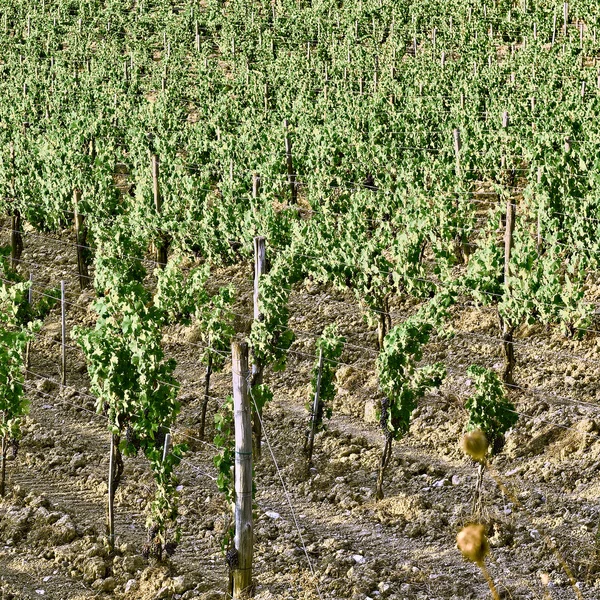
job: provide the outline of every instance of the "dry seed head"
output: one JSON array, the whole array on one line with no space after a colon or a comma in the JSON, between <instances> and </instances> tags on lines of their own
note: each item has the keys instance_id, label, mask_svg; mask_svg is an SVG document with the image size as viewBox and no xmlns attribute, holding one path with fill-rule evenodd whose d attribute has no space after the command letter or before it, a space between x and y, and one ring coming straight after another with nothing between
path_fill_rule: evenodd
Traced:
<instances>
[{"instance_id":1,"label":"dry seed head","mask_svg":"<svg viewBox=\"0 0 600 600\"><path fill-rule=\"evenodd\" d=\"M540 576L542 583L546 588L549 585L550 581L549 575L546 573L542 573Z\"/></svg>"},{"instance_id":2,"label":"dry seed head","mask_svg":"<svg viewBox=\"0 0 600 600\"><path fill-rule=\"evenodd\" d=\"M482 565L485 557L489 552L489 547L484 526L480 524L473 524L465 527L457 534L457 545L464 557L468 560Z\"/></svg>"},{"instance_id":3,"label":"dry seed head","mask_svg":"<svg viewBox=\"0 0 600 600\"><path fill-rule=\"evenodd\" d=\"M461 446L466 455L481 463L485 458L488 448L488 441L484 433L479 429L466 433L463 437Z\"/></svg>"}]
</instances>

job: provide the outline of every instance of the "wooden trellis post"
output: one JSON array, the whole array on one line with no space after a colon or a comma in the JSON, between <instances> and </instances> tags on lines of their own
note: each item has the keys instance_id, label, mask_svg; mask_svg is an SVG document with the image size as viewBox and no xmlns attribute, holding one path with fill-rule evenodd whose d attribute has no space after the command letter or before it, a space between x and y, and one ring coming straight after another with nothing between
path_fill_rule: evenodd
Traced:
<instances>
[{"instance_id":1,"label":"wooden trellis post","mask_svg":"<svg viewBox=\"0 0 600 600\"><path fill-rule=\"evenodd\" d=\"M296 176L293 169L292 150L291 142L288 131L289 124L287 119L284 120L285 138L285 146L288 180L291 191L291 200L292 204L297 204L297 191Z\"/></svg>"},{"instance_id":2,"label":"wooden trellis post","mask_svg":"<svg viewBox=\"0 0 600 600\"><path fill-rule=\"evenodd\" d=\"M542 252L543 247L542 242L542 235L541 231L542 229L542 211L540 206L538 206L537 213L537 242L536 247L538 256L540 256ZM538 166L537 173L537 181L539 187L541 185L542 177L542 168Z\"/></svg>"},{"instance_id":3,"label":"wooden trellis post","mask_svg":"<svg viewBox=\"0 0 600 600\"><path fill-rule=\"evenodd\" d=\"M76 238L77 256L80 289L83 290L89 285L90 279L86 257L87 243L87 231L84 225L84 216L79 213L79 205L81 198L81 190L75 189L73 193L74 215L74 221Z\"/></svg>"},{"instance_id":4,"label":"wooden trellis post","mask_svg":"<svg viewBox=\"0 0 600 600\"><path fill-rule=\"evenodd\" d=\"M0 477L0 497L4 498L5 494L6 465L6 461L8 449L8 444L7 435L2 436L0 460L1 460Z\"/></svg>"},{"instance_id":5,"label":"wooden trellis post","mask_svg":"<svg viewBox=\"0 0 600 600\"><path fill-rule=\"evenodd\" d=\"M254 315L255 321L260 321L262 317L260 310L260 291L259 286L261 276L267 273L266 248L266 239L263 237L254 237L254 253L255 257L254 270L254 291L253 295ZM256 406L252 406L253 428L253 437L252 444L255 460L260 459L261 453L262 429L261 423L262 415ZM264 366L260 361L253 357L251 386L254 387L262 384Z\"/></svg>"},{"instance_id":6,"label":"wooden trellis post","mask_svg":"<svg viewBox=\"0 0 600 600\"><path fill-rule=\"evenodd\" d=\"M25 371L24 378L27 379L30 366L31 356L31 346L32 342L30 338L26 343L25 360ZM29 280L30 286L28 290L28 303L31 307L33 300L33 272L30 272Z\"/></svg>"},{"instance_id":7,"label":"wooden trellis post","mask_svg":"<svg viewBox=\"0 0 600 600\"><path fill-rule=\"evenodd\" d=\"M65 289L65 283L62 279L60 283L61 285L61 380L62 386L66 386L66 368L67 370L66 361L66 312Z\"/></svg>"},{"instance_id":8,"label":"wooden trellis post","mask_svg":"<svg viewBox=\"0 0 600 600\"><path fill-rule=\"evenodd\" d=\"M252 184L252 195L253 199L257 199L258 197L260 186L260 177L258 173L254 173L253 175Z\"/></svg>"},{"instance_id":9,"label":"wooden trellis post","mask_svg":"<svg viewBox=\"0 0 600 600\"><path fill-rule=\"evenodd\" d=\"M23 248L21 213L15 206L11 212L11 266L13 270L16 270L22 254ZM11 182L12 201L16 204L16 190L15 173L16 169L15 160L15 154L14 143L10 142L10 158L12 171Z\"/></svg>"},{"instance_id":10,"label":"wooden trellis post","mask_svg":"<svg viewBox=\"0 0 600 600\"><path fill-rule=\"evenodd\" d=\"M456 163L455 168L456 176L460 177L461 173L460 156L461 147L462 147L461 141L460 130L458 129L454 129L453 132L454 147Z\"/></svg>"},{"instance_id":11,"label":"wooden trellis post","mask_svg":"<svg viewBox=\"0 0 600 600\"><path fill-rule=\"evenodd\" d=\"M114 500L116 488L116 481L118 442L117 437L114 433L110 433L110 440L109 470L108 477L108 501L107 524L107 532L109 548L112 550L114 549L115 535L114 504Z\"/></svg>"},{"instance_id":12,"label":"wooden trellis post","mask_svg":"<svg viewBox=\"0 0 600 600\"><path fill-rule=\"evenodd\" d=\"M320 348L317 382L313 404L311 420L311 426L305 448L308 460L308 465L311 465L314 446L314 440L318 423L319 408L320 402L321 383L323 367L323 352Z\"/></svg>"},{"instance_id":13,"label":"wooden trellis post","mask_svg":"<svg viewBox=\"0 0 600 600\"><path fill-rule=\"evenodd\" d=\"M157 155L152 155L152 170L153 192L155 208L158 215L160 215L162 211L162 198L160 193L159 180L159 160ZM167 245L162 235L156 250L157 256L157 262L161 268L164 268L167 262Z\"/></svg>"},{"instance_id":14,"label":"wooden trellis post","mask_svg":"<svg viewBox=\"0 0 600 600\"><path fill-rule=\"evenodd\" d=\"M252 433L250 403L248 388L248 347L247 343L234 342L232 346L232 361L235 441L235 535L234 542L236 553L233 569L233 598L237 600L245 597L252 584L253 538L252 494Z\"/></svg>"}]
</instances>

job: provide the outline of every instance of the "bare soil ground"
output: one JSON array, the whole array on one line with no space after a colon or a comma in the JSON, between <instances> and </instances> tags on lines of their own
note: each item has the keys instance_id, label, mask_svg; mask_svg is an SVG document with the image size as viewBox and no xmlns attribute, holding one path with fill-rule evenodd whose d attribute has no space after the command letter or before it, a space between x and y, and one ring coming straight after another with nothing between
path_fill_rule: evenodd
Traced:
<instances>
[{"instance_id":1,"label":"bare soil ground","mask_svg":"<svg viewBox=\"0 0 600 600\"><path fill-rule=\"evenodd\" d=\"M472 362L497 368L503 361L494 310L461 305L453 311L454 336L448 340L435 339L429 346L423 362L445 361L450 374L440 391L427 397L416 412L409 435L395 446L385 485L386 499L375 503L373 490L383 441L372 411L379 394L375 375L376 333L366 325L353 296L308 282L296 288L291 299L291 326L297 333L286 371L265 376L276 397L265 409L265 441L262 460L256 465L255 598L274 599L478 599L491 597L479 568L464 561L455 547L456 533L469 521L477 466L466 460L457 446L467 418L463 403L472 390L465 370ZM109 555L104 540L109 440L104 417L95 413L83 357L73 341L69 341L67 388L60 388L59 311L52 312L34 343L27 385L31 406L18 456L8 464L8 495L0 505L0 599L49 598L59 600L93 598L140 599L226 597L227 571L220 544L231 514L214 483L213 447L196 439L205 371L192 329L172 328L164 336L167 353L177 359L183 409L178 424L178 436L192 447L180 469L182 542L173 558L161 564L144 560L139 552L146 539L144 508L153 491L150 472L142 459L126 459L124 478L117 494L118 551ZM560 561L570 566L584 599L600 598L600 542L597 531L600 515L599 338L591 332L581 341L568 340L552 329L523 328L517 337L517 383L524 388L510 392L521 418L484 481L484 515L492 547L488 567L503 599L576 598ZM306 403L316 335L333 320L349 339L337 377L338 393L329 429L317 437L313 470L308 477L301 451L307 418ZM78 293L72 232L66 232L54 242L50 236L26 235L22 272L34 271L35 290L66 280L68 295L68 326L94 323L91 292ZM215 285L232 281L238 290L237 313L252 316L251 266L239 266L216 273ZM213 379L212 395L222 400L230 393L231 373L228 367ZM415 302L393 302L394 324L416 309ZM221 400L212 400L210 414ZM499 477L508 495L496 484Z\"/></svg>"}]
</instances>

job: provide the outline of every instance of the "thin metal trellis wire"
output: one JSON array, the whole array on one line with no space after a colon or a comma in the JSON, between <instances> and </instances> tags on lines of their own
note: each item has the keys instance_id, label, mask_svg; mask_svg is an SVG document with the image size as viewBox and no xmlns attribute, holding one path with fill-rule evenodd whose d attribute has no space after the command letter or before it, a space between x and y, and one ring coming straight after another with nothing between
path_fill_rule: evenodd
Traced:
<instances>
[{"instance_id":1,"label":"thin metal trellis wire","mask_svg":"<svg viewBox=\"0 0 600 600\"><path fill-rule=\"evenodd\" d=\"M71 243L54 237L45 236L31 232L23 232L24 235L47 239L78 248L87 249L91 249L91 247L75 243ZM393 191L379 188L363 182L349 181L344 182L351 185L387 195L393 193ZM463 192L466 196L487 195L493 196L498 194L498 190L492 190L480 192L466 190ZM129 258L155 265L159 265L159 263L145 257L126 255L122 255L126 258ZM512 189L517 191L517 193L522 193L528 187L514 186L500 186L504 189ZM354 189L342 186L324 186L322 190L342 189L350 191ZM316 182L304 182L296 180L295 185L303 185L312 186ZM461 195L461 192L457 191L446 195L448 198ZM293 207L289 207L290 210L297 210L301 212L305 209ZM208 192L215 191L213 188L200 188ZM599 221L590 217L578 217L587 220ZM320 214L316 211L311 209L305 211L314 214ZM278 177L283 180L289 178L286 174ZM553 214L561 214L567 216L574 216L567 213L562 213L556 212ZM237 196L233 199L248 199L244 196ZM9 228L3 227L1 229L5 231L13 231ZM479 202L472 198L471 198L471 202ZM488 182L489 185L494 185L494 182ZM71 214L71 211L65 210L66 213ZM581 178L587 178L587 176L582 175ZM371 221L378 221L376 218ZM28 263L36 266L35 263ZM89 216L82 214L83 217ZM439 197L439 194L434 197ZM488 202L483 201L484 204Z\"/></svg>"},{"instance_id":2,"label":"thin metal trellis wire","mask_svg":"<svg viewBox=\"0 0 600 600\"><path fill-rule=\"evenodd\" d=\"M189 345L213 352L226 357L231 357L228 352L210 346L184 340L176 342L186 345ZM53 299L60 303L60 299L45 293L39 291L35 283L31 285L33 293ZM41 338L56 341L56 339L38 332L33 334L35 338ZM65 304L74 306L84 311L88 311L88 308L73 302L65 301ZM14 282L0 277L0 281L12 285L18 285L18 282ZM65 347L73 350L80 351L80 348L65 344ZM236 315L236 313L232 313L231 314Z\"/></svg>"},{"instance_id":3,"label":"thin metal trellis wire","mask_svg":"<svg viewBox=\"0 0 600 600\"><path fill-rule=\"evenodd\" d=\"M402 277L411 280L432 284L439 288L446 288L449 284L443 284L442 282L431 279L403 274ZM483 295L492 297L503 298L504 294L497 293L466 287L466 289L479 293ZM353 265L343 261L335 260L334 263L356 269L360 271L365 271L365 268L358 265ZM296 256L319 260L323 260L323 256L296 253ZM545 302L541 302L540 305L556 308L564 308L564 305ZM380 269L377 273L388 276L393 275L393 272ZM580 331L599 333L599 331L586 328L575 328ZM379 311L376 309L368 309L373 312L387 314L383 311ZM587 306L596 306L596 304L588 301ZM279 250L288 250L285 248L273 247ZM571 247L566 244L561 244L567 247ZM600 249L595 252L600 254Z\"/></svg>"},{"instance_id":4,"label":"thin metal trellis wire","mask_svg":"<svg viewBox=\"0 0 600 600\"><path fill-rule=\"evenodd\" d=\"M572 431L580 435L583 435L590 439L594 439L600 441L600 436L578 430L578 429L541 418L538 416L531 415L515 410L510 410L515 414L565 430ZM62 399L57 400L55 397L36 388L32 388L29 390L58 402L60 404L65 404L88 413L97 418L108 421L108 417ZM295 523L300 535L301 540L303 540L293 508L277 463L272 450L266 431L264 435L280 479L286 493L286 497L294 518ZM198 472L216 482L216 478L205 472L188 460L183 459L179 462L189 465L193 469ZM507 387L521 390L526 393L534 393L541 390L533 390L514 385L508 385ZM454 375L465 376L462 372L451 369L450 372ZM196 440L193 436L182 434L185 437ZM169 429L171 433L175 434L177 430ZM252 394L251 395L256 408L256 402ZM216 446L203 442L216 449ZM31 385L31 382L26 382L25 385ZM577 402L581 404L589 405L589 403L585 403ZM40 377L52 381L50 378ZM595 408L600 408L600 407L591 405ZM87 396L84 393L79 395ZM66 386L74 389L72 386ZM59 382L55 382L58 386ZM311 572L314 574L311 567ZM307 555L310 564L310 560ZM264 424L263 429L264 432Z\"/></svg>"},{"instance_id":5,"label":"thin metal trellis wire","mask_svg":"<svg viewBox=\"0 0 600 600\"><path fill-rule=\"evenodd\" d=\"M29 389L30 391L51 399L60 404L65 404L74 408L85 412L100 419L108 421L108 417L79 405L71 403L64 399L60 399L34 387L30 386L34 383L30 380L25 382L25 386L29 385ZM168 428L168 432L179 437L183 437L201 443L215 449L219 449L215 445L185 433L179 429ZM72 386L65 386L76 390L80 396L87 396ZM60 386L60 382L50 379L46 379L55 383ZM27 370L28 374L33 372ZM93 399L92 395L88 397ZM135 414L133 416L140 416Z\"/></svg>"},{"instance_id":6,"label":"thin metal trellis wire","mask_svg":"<svg viewBox=\"0 0 600 600\"><path fill-rule=\"evenodd\" d=\"M25 382L25 386L29 391L43 396L60 404L67 405L79 410L81 410L90 414L95 417L107 422L109 421L108 417L99 413L90 410L78 405L69 402L63 399L58 399L55 397L34 387L28 386L29 382ZM186 459L181 458L180 463L188 465L194 470L214 481L216 481L217 478L203 471L198 467ZM167 430L172 434L176 434L177 431L170 428ZM207 442L202 442L216 449L218 448ZM192 439L197 439L180 433L184 437ZM198 439L197 441L203 441Z\"/></svg>"},{"instance_id":7,"label":"thin metal trellis wire","mask_svg":"<svg viewBox=\"0 0 600 600\"><path fill-rule=\"evenodd\" d=\"M535 423L541 423L567 431L569 431L596 442L600 442L600 436L588 432L582 431L574 427L562 424L542 418L536 415L531 415L515 409L506 409L507 411L530 420ZM455 371L448 371L454 375L466 376L466 373ZM426 403L428 405L433 405L442 403L438 400Z\"/></svg>"},{"instance_id":8,"label":"thin metal trellis wire","mask_svg":"<svg viewBox=\"0 0 600 600\"><path fill-rule=\"evenodd\" d=\"M67 246L71 248L89 250L95 250L90 246L80 244L63 239L30 231L20 231L21 235L28 237L32 237L46 241L52 241ZM129 255L122 255L123 258L129 258L152 264L158 266L161 264L156 261L151 260L144 257L136 257ZM0 230L12 233L16 231L8 227L0 227ZM49 269L51 267L43 267L34 263L29 262L28 264L41 268ZM67 271L67 273L81 276L78 271ZM93 276L83 276L86 278L92 280ZM19 259L17 262L28 262ZM80 215L84 217L89 215Z\"/></svg>"},{"instance_id":9,"label":"thin metal trellis wire","mask_svg":"<svg viewBox=\"0 0 600 600\"><path fill-rule=\"evenodd\" d=\"M24 265L28 265L37 269L40 269L44 268L49 270L53 267L49 266L43 266L33 262L22 259L10 259L16 262ZM64 274L84 278L88 280L93 280L93 276L85 275L79 273L78 271L70 270L59 269L63 275ZM1 229L7 229L5 228L0 228Z\"/></svg>"},{"instance_id":10,"label":"thin metal trellis wire","mask_svg":"<svg viewBox=\"0 0 600 600\"><path fill-rule=\"evenodd\" d=\"M40 296L49 298L54 300L60 303L61 299L51 295L44 292L39 291L39 289L36 285L32 284L32 293L36 293ZM87 312L88 308L76 303L72 302L65 299L65 305L72 306L76 307ZM9 285L14 286L19 284L19 282L16 282L0 277L0 281Z\"/></svg>"},{"instance_id":11,"label":"thin metal trellis wire","mask_svg":"<svg viewBox=\"0 0 600 600\"><path fill-rule=\"evenodd\" d=\"M571 430L581 434L581 432L574 428L558 424L554 422L550 421L545 421L538 418L538 421L539 420L558 427L563 428L561 429ZM532 417L531 415L527 415L524 413L519 413L520 415L532 418L536 418L538 417ZM524 391L529 391L522 388L519 385L518 387ZM590 437L596 438L599 436L592 436ZM69 405L71 403L65 402ZM194 467L196 466L194 465L190 465ZM77 406L72 404L71 404L73 406ZM205 473L202 474L206 475ZM79 408L81 407L76 407Z\"/></svg>"},{"instance_id":12,"label":"thin metal trellis wire","mask_svg":"<svg viewBox=\"0 0 600 600\"><path fill-rule=\"evenodd\" d=\"M570 355L574 358L585 360L587 360L582 357L579 357L575 355ZM569 399L565 397L560 397L556 396L554 397L561 398L564 400L574 401L573 399ZM545 393L544 390L538 389L537 391L541 393ZM301 354L296 351L292 351L297 354ZM307 357L311 355L307 355L304 353ZM346 364L344 363L337 363L340 364ZM524 390L525 392L524 388L519 388ZM587 330L590 331L595 331L593 330ZM172 386L175 387L180 387L178 386ZM349 365L347 366L351 366L353 365ZM169 384L167 385L171 385L173 384ZM315 357L312 358L316 358L316 355ZM581 403L580 400L579 403ZM241 316L243 315L238 315ZM165 383L167 382L162 382Z\"/></svg>"},{"instance_id":13,"label":"thin metal trellis wire","mask_svg":"<svg viewBox=\"0 0 600 600\"><path fill-rule=\"evenodd\" d=\"M600 405L578 400L568 396L563 396L547 392L547 391L541 388L529 387L526 388L515 384L504 384L508 387L515 390L519 390L525 393L539 397L546 398L553 398L562 402L577 406L583 406L595 409L600 411ZM317 355L312 354L279 347L275 348L306 358L317 359ZM366 369L358 367L354 364L345 363L340 361L336 361L337 365L349 366L356 370L372 375L374 371L371 369Z\"/></svg>"},{"instance_id":14,"label":"thin metal trellis wire","mask_svg":"<svg viewBox=\"0 0 600 600\"><path fill-rule=\"evenodd\" d=\"M48 239L73 248L81 248L93 250L92 247L78 244L57 238L47 237L40 234L34 234L30 232L25 232L25 235L33 236L42 239ZM489 233L487 229L467 226L454 228L458 231L469 232ZM122 255L125 257L159 266L160 263L143 257L136 257L128 255ZM316 215L324 214L325 210L318 211L311 209L296 208L300 212L304 212ZM493 201L480 201L471 199L470 202L483 204L487 205L496 203L500 204L501 200ZM37 268L42 268L41 265L20 259L17 262L28 264ZM381 223L388 223L389 221L385 219L364 219L370 222ZM600 220L589 217L578 217L588 221L600 222ZM568 213L553 212L552 214L568 216L574 218L575 216ZM329 212L330 215L345 217L344 213ZM78 272L70 270L66 273L77 276L80 276ZM0 227L0 229L9 232L14 231L10 228ZM565 247L570 248L569 244L557 242L556 243ZM511 206L519 207L519 205L511 202ZM86 276L89 280L93 279L93 276ZM490 192L489 195L495 195L497 192ZM489 193L485 192L486 196ZM483 219L483 217L478 218Z\"/></svg>"},{"instance_id":15,"label":"thin metal trellis wire","mask_svg":"<svg viewBox=\"0 0 600 600\"><path fill-rule=\"evenodd\" d=\"M71 385L67 385L63 386L60 381L51 378L34 372L25 368L25 372L33 376L38 380L48 381L54 384L61 389L70 389L75 391L80 396L97 402L97 398L89 394L83 392L76 387ZM169 432L175 435L196 441L213 448L218 449L215 445L185 433L183 431L169 428ZM108 420L106 416L86 408L80 405L73 404L65 400L61 399L57 402L66 404L83 411L99 417ZM207 396L211 399L214 399L223 403L228 399L211 396ZM41 390L34 387L34 391L50 397L52 397ZM140 417L141 416L134 413L134 416Z\"/></svg>"},{"instance_id":16,"label":"thin metal trellis wire","mask_svg":"<svg viewBox=\"0 0 600 600\"><path fill-rule=\"evenodd\" d=\"M494 341L527 347L526 341L517 341L507 342L501 338L497 338L468 332L460 332L459 335L488 339L490 343ZM279 347L276 348L285 352L317 360L318 356L308 353ZM555 398L600 409L600 406L568 397L554 395ZM596 363L593 360L579 355L561 352L557 355L560 357L567 357L585 362ZM347 363L340 361L325 359L336 365L348 366L372 374L372 371L357 368L354 364ZM315 332L309 332L289 328L295 335L306 335L312 337L317 337L320 335ZM348 345L358 350L374 354L378 354L374 349L354 344ZM402 313L393 311L389 312L381 311L382 314L393 316L403 316ZM231 313L248 321L254 320L253 317L236 313ZM546 393L542 388L536 388L537 393ZM537 349L546 350L543 346L536 346ZM590 330L586 330L597 333L600 333L600 331ZM343 302L344 305L352 306L351 304ZM552 352L549 348L546 352ZM529 391L534 388L528 388ZM525 388L519 388L525 390Z\"/></svg>"},{"instance_id":17,"label":"thin metal trellis wire","mask_svg":"<svg viewBox=\"0 0 600 600\"><path fill-rule=\"evenodd\" d=\"M231 313L237 316L251 320L251 318L237 313ZM195 345L204 349L208 349L209 347L198 344L192 343L190 342L191 345ZM69 302L68 304L71 304L85 310L85 308L78 304ZM394 313L388 313L384 311L374 311L376 312L380 312L383 314L389 314L390 316L394 316ZM588 360L582 357L578 357L572 354L573 358L578 358L582 360ZM594 330L582 328L582 330L588 331L592 331L598 333ZM219 352L225 356L228 356L228 353L224 352ZM68 346L69 348L77 350L78 349L71 346ZM9 280L0 279L0 280L7 282ZM38 334L39 337L48 337L46 336L41 336L41 334ZM53 297L46 294L41 294L46 296ZM362 348L363 350L367 350L366 348ZM559 304L555 306L560 307ZM355 347L360 348L359 345ZM305 334L305 332L301 332L301 333ZM294 333L299 333L298 331Z\"/></svg>"},{"instance_id":18,"label":"thin metal trellis wire","mask_svg":"<svg viewBox=\"0 0 600 600\"><path fill-rule=\"evenodd\" d=\"M294 508L286 485L268 437L256 400L253 396L251 382L252 375L243 373L239 374L246 379L249 392L254 406L255 414L259 420L264 439L266 443L287 501L291 511L296 529L297 529L304 553L309 566L309 569L315 581L315 585L318 596L322 599L317 577L307 550Z\"/></svg>"}]
</instances>

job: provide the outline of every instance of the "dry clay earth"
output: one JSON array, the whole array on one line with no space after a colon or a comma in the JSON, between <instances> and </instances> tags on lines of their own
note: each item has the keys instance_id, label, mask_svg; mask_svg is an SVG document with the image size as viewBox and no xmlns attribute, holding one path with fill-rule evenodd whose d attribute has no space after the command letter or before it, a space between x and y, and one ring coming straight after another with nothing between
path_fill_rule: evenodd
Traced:
<instances>
[{"instance_id":1,"label":"dry clay earth","mask_svg":"<svg viewBox=\"0 0 600 600\"><path fill-rule=\"evenodd\" d=\"M256 465L255 597L261 599L479 599L491 596L479 568L463 560L455 546L456 533L470 520L476 469L459 451L458 442L466 421L465 400L472 391L465 369L472 363L498 368L502 361L494 310L463 305L454 308L454 337L429 343L423 362L444 361L450 373L441 390L424 399L415 414L409 434L395 446L385 485L386 499L375 503L373 492L382 440L372 409L379 396L374 368L376 338L352 296L309 282L295 288L291 298L291 326L297 334L286 371L265 376L276 397L265 409L265 441L262 460ZM145 539L144 508L154 489L149 469L141 458L126 459L124 477L117 494L118 551L109 555L104 539L108 437L105 418L95 413L83 356L69 339L67 388L59 388L60 340L59 310L54 310L35 339L27 388L31 404L18 457L8 463L8 495L0 505L0 599L26 598L79 599L225 598L228 574L220 545L231 515L214 482L213 447L196 440L204 375L196 331L173 327L163 336L167 354L177 359L182 405L176 437L191 448L179 470L182 541L173 558L163 563L144 560L140 552ZM502 598L600 598L598 539L600 477L599 340L593 332L581 341L566 340L557 331L534 327L518 332L516 380L526 389L511 394L521 418L484 480L484 512L492 549L487 565ZM302 449L315 337L326 324L336 321L349 341L337 377L338 394L328 430L317 437L313 470L307 478ZM66 280L68 325L93 325L92 292L78 293L72 233L66 230L59 239L27 233L22 272L33 271L36 292ZM237 292L238 331L246 330L252 310L251 265L216 272L213 285L234 282ZM214 377L210 415L231 389L230 366ZM417 308L414 301L392 304L395 324ZM579 592L572 589L563 566L571 568ZM587 291L591 299L599 295L596 288Z\"/></svg>"}]
</instances>

